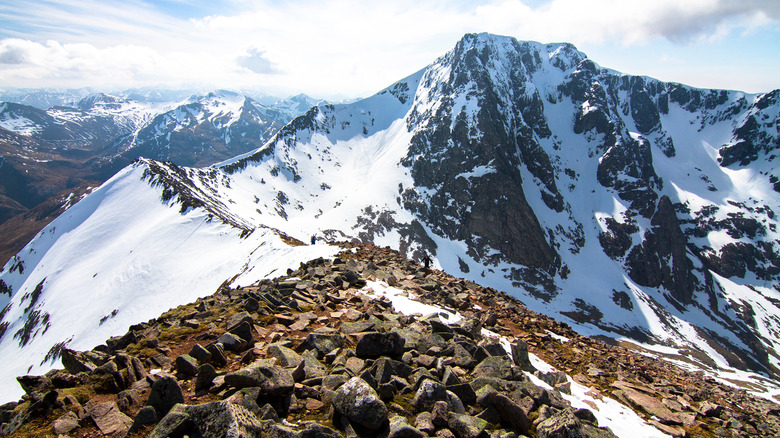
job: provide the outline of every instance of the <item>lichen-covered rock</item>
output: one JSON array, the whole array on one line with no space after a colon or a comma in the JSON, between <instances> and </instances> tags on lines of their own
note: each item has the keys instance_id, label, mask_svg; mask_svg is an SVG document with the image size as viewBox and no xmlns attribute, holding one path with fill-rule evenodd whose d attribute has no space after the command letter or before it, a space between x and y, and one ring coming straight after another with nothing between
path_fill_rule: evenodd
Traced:
<instances>
[{"instance_id":1,"label":"lichen-covered rock","mask_svg":"<svg viewBox=\"0 0 780 438\"><path fill-rule=\"evenodd\" d=\"M291 392L295 383L290 373L285 369L281 367L273 365L266 365L264 362L260 361L236 371L225 375L225 384L231 387L240 389L247 387L260 387L263 393L273 396L283 396Z\"/></svg>"},{"instance_id":2,"label":"lichen-covered rock","mask_svg":"<svg viewBox=\"0 0 780 438\"><path fill-rule=\"evenodd\" d=\"M339 387L335 394L332 402L337 412L346 417L351 421L372 430L377 430L387 422L389 413L386 405L381 400L375 390L364 381L358 377L354 377Z\"/></svg>"},{"instance_id":3,"label":"lichen-covered rock","mask_svg":"<svg viewBox=\"0 0 780 438\"><path fill-rule=\"evenodd\" d=\"M488 423L480 418L466 415L451 413L449 419L448 424L449 428L457 438L488 438L489 435L486 429L488 427Z\"/></svg>"},{"instance_id":4,"label":"lichen-covered rock","mask_svg":"<svg viewBox=\"0 0 780 438\"><path fill-rule=\"evenodd\" d=\"M576 417L571 409L565 409L554 414L537 425L537 436L540 438L567 438L584 437L581 421Z\"/></svg>"},{"instance_id":5,"label":"lichen-covered rock","mask_svg":"<svg viewBox=\"0 0 780 438\"><path fill-rule=\"evenodd\" d=\"M67 412L59 417L52 425L53 432L57 435L65 435L75 429L79 427L79 418L75 413L71 412Z\"/></svg>"},{"instance_id":6,"label":"lichen-covered rock","mask_svg":"<svg viewBox=\"0 0 780 438\"><path fill-rule=\"evenodd\" d=\"M267 350L268 354L276 359L279 365L286 368L296 367L304 360L301 356L293 350L279 343L276 343L268 345Z\"/></svg>"},{"instance_id":7,"label":"lichen-covered rock","mask_svg":"<svg viewBox=\"0 0 780 438\"><path fill-rule=\"evenodd\" d=\"M387 438L425 438L427 435L408 424L407 419L401 416L396 416L390 419L389 432Z\"/></svg>"},{"instance_id":8,"label":"lichen-covered rock","mask_svg":"<svg viewBox=\"0 0 780 438\"><path fill-rule=\"evenodd\" d=\"M411 403L417 412L430 411L435 403L441 401L448 402L449 398L445 386L438 382L431 379L425 379L419 387Z\"/></svg>"},{"instance_id":9,"label":"lichen-covered rock","mask_svg":"<svg viewBox=\"0 0 780 438\"><path fill-rule=\"evenodd\" d=\"M116 434L121 436L127 433L133 422L134 421L121 412L115 402L106 402L95 406L89 413L89 415L103 434L108 435Z\"/></svg>"}]
</instances>

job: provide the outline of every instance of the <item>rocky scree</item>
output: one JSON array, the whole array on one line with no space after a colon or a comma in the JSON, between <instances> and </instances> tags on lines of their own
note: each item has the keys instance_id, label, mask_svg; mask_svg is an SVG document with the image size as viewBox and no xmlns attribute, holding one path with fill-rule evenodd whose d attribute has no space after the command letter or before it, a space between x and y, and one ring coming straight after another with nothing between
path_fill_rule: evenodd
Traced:
<instances>
[{"instance_id":1,"label":"rocky scree","mask_svg":"<svg viewBox=\"0 0 780 438\"><path fill-rule=\"evenodd\" d=\"M1 434L30 437L56 433L72 436L150 436L451 437L612 437L612 431L599 425L592 411L573 408L561 394L571 391L567 373L598 397L613 397L633 408L659 429L674 436L766 436L780 433L779 406L651 358L574 333L568 326L532 312L508 296L437 271L423 269L390 249L347 244L336 260L314 259L286 276L239 288L221 287L214 295L172 310L153 320L132 326L126 334L84 353L62 349L63 370L17 378L27 393L20 402L0 406ZM372 299L358 291L374 280L384 281L424 301L457 311L465 317L457 324L448 324L438 315L399 315L386 299ZM546 373L534 370L528 356L529 350L560 370ZM497 338L483 336L483 327L510 340L510 355ZM529 377L530 372L547 384L539 387Z\"/></svg>"}]
</instances>

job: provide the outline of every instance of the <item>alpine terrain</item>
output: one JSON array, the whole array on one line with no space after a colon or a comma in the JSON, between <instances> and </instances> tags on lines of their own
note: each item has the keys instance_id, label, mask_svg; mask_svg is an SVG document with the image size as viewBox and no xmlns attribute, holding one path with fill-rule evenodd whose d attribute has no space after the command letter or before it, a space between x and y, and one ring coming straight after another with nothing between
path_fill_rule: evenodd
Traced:
<instances>
[{"instance_id":1,"label":"alpine terrain","mask_svg":"<svg viewBox=\"0 0 780 438\"><path fill-rule=\"evenodd\" d=\"M190 166L206 166L258 148L271 138L279 129L295 117L304 113L316 102L307 96L299 95L270 104L263 104L242 94L222 90L193 96L181 101L165 101L177 95L134 92L125 92L126 97L97 93L86 96L72 106L52 106L45 110L14 102L0 103L0 197L0 262L4 263L17 252L40 230L84 192L99 185L139 156ZM26 102L45 92L16 96L19 101ZM54 99L58 94L50 92L49 98Z\"/></svg>"},{"instance_id":2,"label":"alpine terrain","mask_svg":"<svg viewBox=\"0 0 780 438\"><path fill-rule=\"evenodd\" d=\"M434 63L368 98L347 105L318 104L283 127L261 146L257 141L266 125L256 123L251 142L228 128L258 115L235 98L229 117L213 118L203 105L183 106L158 116L128 137L129 151L159 159L185 145L208 149L218 138L258 148L209 167L191 167L140 157L56 218L6 264L0 276L0 394L9 401L23 394L14 377L59 367L61 351L89 349L166 310L214 293L220 285L235 288L278 275L313 257L332 257L337 249L326 245L287 246L280 234L300 239L352 240L393 248L413 260L431 254L434 268L514 296L528 308L572 326L581 335L598 336L771 397L780 392L778 368L780 361L780 244L776 211L780 212L780 169L773 163L780 151L780 90L757 95L734 91L701 89L621 73L601 67L570 44L543 44L487 34L468 34ZM173 124L190 128L184 133L164 128Z\"/></svg>"}]
</instances>

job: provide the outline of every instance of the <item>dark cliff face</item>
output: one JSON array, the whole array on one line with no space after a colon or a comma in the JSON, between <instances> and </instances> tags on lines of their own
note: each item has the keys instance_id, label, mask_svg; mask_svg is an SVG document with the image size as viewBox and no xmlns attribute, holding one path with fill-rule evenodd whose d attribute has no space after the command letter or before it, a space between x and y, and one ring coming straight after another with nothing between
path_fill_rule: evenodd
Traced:
<instances>
[{"instance_id":1,"label":"dark cliff face","mask_svg":"<svg viewBox=\"0 0 780 438\"><path fill-rule=\"evenodd\" d=\"M682 231L673 206L668 196L663 196L659 201L657 209L651 220L652 228L645 233L643 244L635 246L628 255L627 264L629 276L639 285L653 287L663 287L680 303L684 305L691 304L696 280L692 272L693 264L687 257L686 238Z\"/></svg>"},{"instance_id":2,"label":"dark cliff face","mask_svg":"<svg viewBox=\"0 0 780 438\"><path fill-rule=\"evenodd\" d=\"M549 158L534 140L535 135L550 136L550 131L546 124L538 94L526 99L524 94L525 72L535 67L538 57L518 46L504 66L514 72L507 83L496 83L491 76L491 69L495 69L496 57L492 46L474 44L473 38L466 36L445 61L450 67L450 74L440 86L442 93L428 98L439 100L435 114L413 114L423 120L423 125L415 134L403 164L409 167L416 187L403 193L404 206L415 213L437 233L450 239L467 241L473 258L490 262L503 260L552 273L560 266L560 257L547 241L547 235L525 197L520 168L526 164L532 173L547 182L550 202L561 204ZM454 101L465 98L475 105L476 111L469 112L465 105L457 107ZM524 98L511 99L514 94Z\"/></svg>"}]
</instances>

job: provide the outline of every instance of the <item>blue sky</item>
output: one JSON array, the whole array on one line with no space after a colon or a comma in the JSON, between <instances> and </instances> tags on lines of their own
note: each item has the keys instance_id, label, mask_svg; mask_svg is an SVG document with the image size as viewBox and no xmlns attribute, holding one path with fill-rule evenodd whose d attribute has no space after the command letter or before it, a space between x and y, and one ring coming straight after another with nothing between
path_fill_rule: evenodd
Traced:
<instances>
[{"instance_id":1,"label":"blue sky","mask_svg":"<svg viewBox=\"0 0 780 438\"><path fill-rule=\"evenodd\" d=\"M268 0L233 0L211 1L17 0L0 3L0 87L93 87L108 90L144 86L263 89L277 95L304 93L325 98L366 96L423 67L448 50L467 32L488 32L542 42L571 42L602 66L633 74L639 74L701 87L736 89L751 92L766 92L780 87L780 2L773 0L664 0L642 1L616 0L483 0L479 1L399 0L391 2L368 2L353 0L294 1Z\"/></svg>"}]
</instances>

